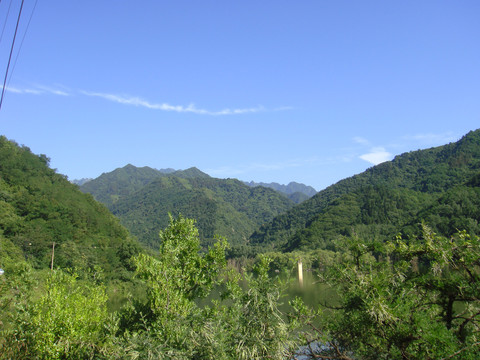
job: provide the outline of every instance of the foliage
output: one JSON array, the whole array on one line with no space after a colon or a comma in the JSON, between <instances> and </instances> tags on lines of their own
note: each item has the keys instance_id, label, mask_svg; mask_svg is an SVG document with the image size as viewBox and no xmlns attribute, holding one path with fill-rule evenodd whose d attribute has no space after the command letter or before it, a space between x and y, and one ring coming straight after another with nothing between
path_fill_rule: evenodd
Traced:
<instances>
[{"instance_id":1,"label":"foliage","mask_svg":"<svg viewBox=\"0 0 480 360\"><path fill-rule=\"evenodd\" d=\"M11 257L26 259L36 268L48 268L51 264L53 243L55 246L55 256L54 263L55 267L86 269L101 265L105 270L107 275L115 277L117 271L124 267L117 253L120 246L127 242L132 242L125 228L120 225L118 220L102 205L98 203L89 195L82 193L63 176L48 167L48 158L44 155L33 155L28 148L9 141L4 137L0 137L0 266Z\"/></svg>"},{"instance_id":2,"label":"foliage","mask_svg":"<svg viewBox=\"0 0 480 360\"><path fill-rule=\"evenodd\" d=\"M298 337L296 332L299 327L298 323L286 321L285 316L279 309L282 293L282 285L268 274L271 259L263 255L254 267L254 272L246 275L244 287L239 281L239 277L235 277L226 283L227 290L221 297L228 300L232 303L221 308L222 315L221 319L226 345L227 359L262 359L266 358L277 359L285 359L292 355L298 346Z\"/></svg>"},{"instance_id":3,"label":"foliage","mask_svg":"<svg viewBox=\"0 0 480 360\"><path fill-rule=\"evenodd\" d=\"M147 285L147 299L146 303L132 302L121 314L119 323L127 354L164 359L170 358L181 359L259 359L263 358L282 359L290 352L296 343L295 327L288 324L278 307L281 291L277 282L268 276L269 259L265 258L255 266L256 275L247 275L244 279L232 269L226 270L225 252L226 242L221 239L205 253L201 253L199 236L192 220L180 217L176 219L170 218L170 225L159 234L162 240L159 260L143 254L136 258L137 274ZM213 296L220 292L221 296Z\"/></svg>"},{"instance_id":4,"label":"foliage","mask_svg":"<svg viewBox=\"0 0 480 360\"><path fill-rule=\"evenodd\" d=\"M180 177L175 173L170 175L158 178L132 194L123 196L110 208L115 215L119 217L124 225L145 244L154 249L159 249L159 240L157 234L157 229L166 227L168 223L168 212L175 216L182 214L188 217L196 219L200 237L203 248L213 243L215 235L226 236L233 245L245 245L247 239L257 226L263 223L270 221L274 216L292 207L294 203L273 190L261 187L251 188L237 180L231 179L218 179L207 177Z\"/></svg>"},{"instance_id":5,"label":"foliage","mask_svg":"<svg viewBox=\"0 0 480 360\"><path fill-rule=\"evenodd\" d=\"M423 239L399 239L385 243L362 241L357 238L347 238L342 245L345 250L341 261L332 266L325 275L325 281L335 288L341 299L340 305L323 314L320 326L315 328L317 335L321 335L327 346L315 349L310 357L324 359L348 359L352 358L375 359L476 359L480 354L480 239L470 237L464 231L451 238L437 236L424 226Z\"/></svg>"},{"instance_id":6,"label":"foliage","mask_svg":"<svg viewBox=\"0 0 480 360\"><path fill-rule=\"evenodd\" d=\"M147 167L136 167L130 164L129 164L121 168L119 168L109 173L105 173L98 177L82 185L80 188L83 192L92 194L96 199L109 207L121 198L131 194L158 178L165 175L165 172Z\"/></svg>"},{"instance_id":7,"label":"foliage","mask_svg":"<svg viewBox=\"0 0 480 360\"><path fill-rule=\"evenodd\" d=\"M75 274L71 274L58 270L54 270L47 276L44 292L38 299L30 298L23 302L16 301L17 311L13 322L14 328L4 332L1 347L4 353L0 358L15 358L22 359L27 358L50 359L72 359L100 357L109 354L113 348L108 339L109 337L106 324L110 321L107 311L106 304L107 299L104 287L91 282L79 281Z\"/></svg>"}]
</instances>

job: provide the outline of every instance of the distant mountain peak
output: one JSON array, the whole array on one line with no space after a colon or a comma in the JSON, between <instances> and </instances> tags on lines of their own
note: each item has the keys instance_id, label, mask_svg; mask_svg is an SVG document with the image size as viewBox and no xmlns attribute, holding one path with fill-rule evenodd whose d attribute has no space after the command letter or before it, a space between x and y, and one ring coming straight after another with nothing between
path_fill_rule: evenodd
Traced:
<instances>
[{"instance_id":1,"label":"distant mountain peak","mask_svg":"<svg viewBox=\"0 0 480 360\"><path fill-rule=\"evenodd\" d=\"M72 179L70 182L79 186L81 186L86 183L94 179L92 178L82 178L80 179Z\"/></svg>"},{"instance_id":2,"label":"distant mountain peak","mask_svg":"<svg viewBox=\"0 0 480 360\"><path fill-rule=\"evenodd\" d=\"M210 178L210 176L202 171L195 167L191 167L185 170L178 170L172 173L171 175L183 178Z\"/></svg>"},{"instance_id":3,"label":"distant mountain peak","mask_svg":"<svg viewBox=\"0 0 480 360\"><path fill-rule=\"evenodd\" d=\"M309 198L315 195L317 192L313 187L292 181L288 185L284 185L274 182L268 183L249 181L251 182L245 182L248 186L253 187L261 186L271 188L288 196L298 193L304 194Z\"/></svg>"}]
</instances>

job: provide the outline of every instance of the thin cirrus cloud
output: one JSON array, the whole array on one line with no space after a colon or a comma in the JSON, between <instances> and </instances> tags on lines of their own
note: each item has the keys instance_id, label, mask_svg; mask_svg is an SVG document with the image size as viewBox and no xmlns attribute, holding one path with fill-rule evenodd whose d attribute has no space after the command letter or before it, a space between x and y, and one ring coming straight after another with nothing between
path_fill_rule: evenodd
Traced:
<instances>
[{"instance_id":1,"label":"thin cirrus cloud","mask_svg":"<svg viewBox=\"0 0 480 360\"><path fill-rule=\"evenodd\" d=\"M171 105L167 103L153 103L138 97L123 96L114 94L93 92L81 91L84 95L102 98L113 102L156 110L184 113L191 113L205 115L230 115L261 112L266 110L264 107L260 106L254 108L232 109L225 109L218 111L212 111L195 107L195 105L191 104L187 106L177 105Z\"/></svg>"},{"instance_id":2,"label":"thin cirrus cloud","mask_svg":"<svg viewBox=\"0 0 480 360\"><path fill-rule=\"evenodd\" d=\"M46 94L50 94L62 96L69 96L71 95L68 91L49 87L37 85L38 86L36 86L32 88L27 88L9 87L8 86L7 91L18 94L43 95Z\"/></svg>"},{"instance_id":3,"label":"thin cirrus cloud","mask_svg":"<svg viewBox=\"0 0 480 360\"><path fill-rule=\"evenodd\" d=\"M318 159L314 157L310 158L302 159L293 159L282 162L268 163L258 163L258 162L247 164L236 166L238 167L225 166L213 169L206 169L209 174L221 177L228 176L236 176L246 174L253 172L266 172L284 170L286 169L304 166L318 161Z\"/></svg>"},{"instance_id":4,"label":"thin cirrus cloud","mask_svg":"<svg viewBox=\"0 0 480 360\"><path fill-rule=\"evenodd\" d=\"M370 142L366 139L362 137L358 136L357 136L353 138L354 142L360 144L360 145L364 145L369 146L370 144Z\"/></svg>"},{"instance_id":5,"label":"thin cirrus cloud","mask_svg":"<svg viewBox=\"0 0 480 360\"><path fill-rule=\"evenodd\" d=\"M37 95L49 95L68 96L79 95L98 98L124 105L133 106L154 110L182 113L189 113L201 115L211 115L215 116L230 115L238 115L242 114L263 112L270 111L283 111L292 109L292 107L284 106L269 110L262 106L246 108L226 108L215 111L199 108L192 104L187 106L181 105L173 105L166 103L157 103L146 100L136 96L128 96L109 93L96 92L80 90L81 91L72 91L44 86L36 85L33 87L28 88L8 87L9 92L18 94Z\"/></svg>"},{"instance_id":6,"label":"thin cirrus cloud","mask_svg":"<svg viewBox=\"0 0 480 360\"><path fill-rule=\"evenodd\" d=\"M307 168L326 166L340 162L348 162L352 159L342 155L337 156L314 156L303 158L295 158L279 162L265 163L254 162L246 164L240 164L236 166L223 166L216 168L211 168L204 170L210 175L222 178L229 177L250 176L247 174L269 173L277 171L284 171L289 169L302 167Z\"/></svg>"}]
</instances>

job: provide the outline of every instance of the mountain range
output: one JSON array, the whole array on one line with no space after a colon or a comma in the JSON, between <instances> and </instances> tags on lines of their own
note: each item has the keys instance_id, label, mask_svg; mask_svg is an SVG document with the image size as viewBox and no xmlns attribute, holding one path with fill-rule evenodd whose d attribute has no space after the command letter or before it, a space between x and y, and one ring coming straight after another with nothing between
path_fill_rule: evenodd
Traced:
<instances>
[{"instance_id":1,"label":"mountain range","mask_svg":"<svg viewBox=\"0 0 480 360\"><path fill-rule=\"evenodd\" d=\"M116 169L109 173L105 173L100 176L105 183L112 182L116 184L121 190L108 189L98 184L98 179L86 178L70 180L71 182L81 187L85 192L94 193L97 198L104 203L112 203L116 201L116 195L121 196L124 191L128 192L147 184L158 177L168 175L172 175L180 177L204 177L209 176L194 167L186 170L177 170L169 168L159 170L148 167L138 168L128 163L125 167ZM249 181L251 182L243 182L250 187L256 187L260 186L273 189L286 196L296 204L303 202L317 193L313 187L295 182L291 182L287 185L283 185L275 182L269 183ZM85 185L92 180L97 180L91 185ZM108 196L113 196L113 198L108 198Z\"/></svg>"},{"instance_id":2,"label":"mountain range","mask_svg":"<svg viewBox=\"0 0 480 360\"><path fill-rule=\"evenodd\" d=\"M246 245L252 232L258 227L294 206L294 202L275 190L261 186L251 187L235 179L215 179L195 168L165 173L148 167L138 168L129 164L88 182L80 187L81 191L92 194L97 200L103 202L141 242L153 248L157 248L159 244L158 232L168 224L169 214L176 216L180 214L196 219L200 235L205 245L211 242L215 235L227 237L232 245Z\"/></svg>"},{"instance_id":3,"label":"mountain range","mask_svg":"<svg viewBox=\"0 0 480 360\"><path fill-rule=\"evenodd\" d=\"M464 229L474 233L480 233L478 224L479 218L480 201L477 177L480 171L480 129L469 133L457 142L429 149L414 151L397 156L392 160L373 167L360 174L345 179L317 193L313 188L292 182L288 185L257 183L245 183L232 179L215 179L195 168L165 173L147 167L139 168L129 165L101 176L81 186L82 191L91 193L98 200L103 202L140 241L154 247L158 246L156 232L167 223L168 213L175 215L180 213L196 219L203 239L208 242L215 234L226 236L233 245L288 251L322 248L336 250L336 240L343 236L356 236L380 238L390 238L400 233L410 237L418 235L419 223L424 222L443 235L450 235L458 229ZM284 197L301 192L312 197L298 204Z\"/></svg>"},{"instance_id":4,"label":"mountain range","mask_svg":"<svg viewBox=\"0 0 480 360\"><path fill-rule=\"evenodd\" d=\"M247 185L253 187L261 186L273 189L285 195L297 204L298 204L308 199L316 194L317 192L313 187L309 186L299 183L295 182L291 182L287 185L283 185L275 182L270 183L266 183L262 182L258 183L253 181L249 182L243 182Z\"/></svg>"},{"instance_id":5,"label":"mountain range","mask_svg":"<svg viewBox=\"0 0 480 360\"><path fill-rule=\"evenodd\" d=\"M0 136L0 267L6 262L15 263L25 259L37 268L49 268L54 248L56 266L86 268L101 266L112 276L118 276L128 270L130 256L142 250L135 237L148 247L158 248L158 232L166 226L169 214L195 218L204 245L210 244L215 235L225 236L233 246L245 250L235 254L254 254L259 251L274 250L286 252L299 250L326 249L342 251L338 244L341 237L359 237L367 239L390 239L399 234L406 238L419 236L422 222L441 235L449 236L461 229L476 235L480 234L480 129L470 132L454 143L428 149L409 152L331 185L298 205L277 191L264 186L252 186L235 179L215 179L195 168L180 171L171 169L161 170L128 165L77 186L49 167L49 159L44 155L35 155L27 148Z\"/></svg>"}]
</instances>

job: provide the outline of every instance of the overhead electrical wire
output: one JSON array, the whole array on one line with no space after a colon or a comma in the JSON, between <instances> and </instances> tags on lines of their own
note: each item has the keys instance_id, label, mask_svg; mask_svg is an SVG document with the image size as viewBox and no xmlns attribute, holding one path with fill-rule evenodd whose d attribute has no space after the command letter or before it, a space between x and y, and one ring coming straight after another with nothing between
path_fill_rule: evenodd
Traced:
<instances>
[{"instance_id":1,"label":"overhead electrical wire","mask_svg":"<svg viewBox=\"0 0 480 360\"><path fill-rule=\"evenodd\" d=\"M10 1L7 12L5 17L4 26L3 24L2 32L0 36L0 42L2 41L3 37L3 36L7 22L9 16L12 3L12 0L10 0Z\"/></svg>"},{"instance_id":2,"label":"overhead electrical wire","mask_svg":"<svg viewBox=\"0 0 480 360\"><path fill-rule=\"evenodd\" d=\"M21 41L18 49L17 54L13 63L12 70L11 70L9 78L7 82L7 88L9 84L14 71L16 66L17 61L21 51L23 44L24 41L30 25L32 18L38 2L38 0L36 0L29 18L26 28Z\"/></svg>"},{"instance_id":3,"label":"overhead electrical wire","mask_svg":"<svg viewBox=\"0 0 480 360\"><path fill-rule=\"evenodd\" d=\"M7 65L7 67L3 84L2 92L0 100L0 109L1 109L4 97L7 79L8 77L8 73L12 56L14 48L15 42L16 37L20 20L24 2L24 0L22 0L18 16L15 30L11 48L9 58Z\"/></svg>"}]
</instances>

